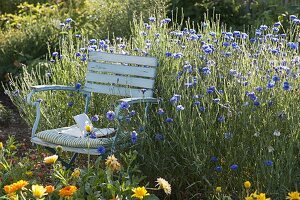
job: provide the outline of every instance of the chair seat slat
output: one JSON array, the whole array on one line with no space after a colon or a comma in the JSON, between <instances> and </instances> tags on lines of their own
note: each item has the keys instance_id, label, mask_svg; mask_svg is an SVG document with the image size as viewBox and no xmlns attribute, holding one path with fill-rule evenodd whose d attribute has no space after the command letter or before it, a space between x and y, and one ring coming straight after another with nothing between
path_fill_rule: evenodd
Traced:
<instances>
[{"instance_id":1,"label":"chair seat slat","mask_svg":"<svg viewBox=\"0 0 300 200\"><path fill-rule=\"evenodd\" d=\"M96 61L98 60L112 62L118 62L132 64L151 66L156 67L157 65L157 59L152 57L145 57L128 55L116 54L100 52L90 52L89 55L89 60L92 61Z\"/></svg>"},{"instance_id":2,"label":"chair seat slat","mask_svg":"<svg viewBox=\"0 0 300 200\"><path fill-rule=\"evenodd\" d=\"M139 67L129 66L118 64L96 63L98 62L89 62L88 65L88 71L103 72L108 72L112 73L128 75L132 75L136 76L153 78L155 75L155 73L156 69L154 68Z\"/></svg>"},{"instance_id":3,"label":"chair seat slat","mask_svg":"<svg viewBox=\"0 0 300 200\"><path fill-rule=\"evenodd\" d=\"M130 87L130 86L142 88L150 88L152 89L154 84L154 80L151 79L139 78L127 76L123 76L104 74L100 74L89 72L88 72L86 76L86 81L89 82L96 82L101 83L112 84L128 86Z\"/></svg>"},{"instance_id":4,"label":"chair seat slat","mask_svg":"<svg viewBox=\"0 0 300 200\"><path fill-rule=\"evenodd\" d=\"M86 91L112 95L116 95L128 97L152 97L153 95L153 91L151 90L146 90L143 95L141 89L135 89L131 88L121 87L110 85L102 85L94 83L86 83L84 89Z\"/></svg>"}]
</instances>

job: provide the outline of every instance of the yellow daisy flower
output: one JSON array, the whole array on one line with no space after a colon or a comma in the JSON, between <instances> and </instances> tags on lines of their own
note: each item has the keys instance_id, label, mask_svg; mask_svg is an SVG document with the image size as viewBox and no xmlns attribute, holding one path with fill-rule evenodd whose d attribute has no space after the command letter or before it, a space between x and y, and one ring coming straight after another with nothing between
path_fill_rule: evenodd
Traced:
<instances>
[{"instance_id":1,"label":"yellow daisy flower","mask_svg":"<svg viewBox=\"0 0 300 200\"><path fill-rule=\"evenodd\" d=\"M134 198L142 199L146 196L150 195L147 191L145 187L144 186L142 187L133 188L132 191L135 193L130 197L136 197Z\"/></svg>"},{"instance_id":2,"label":"yellow daisy flower","mask_svg":"<svg viewBox=\"0 0 300 200\"><path fill-rule=\"evenodd\" d=\"M47 191L43 186L39 185L32 185L32 193L35 198L38 199L42 198L45 194L46 196L46 191Z\"/></svg>"},{"instance_id":3,"label":"yellow daisy flower","mask_svg":"<svg viewBox=\"0 0 300 200\"><path fill-rule=\"evenodd\" d=\"M300 200L300 193L297 191L293 192L289 192L287 197L286 198L286 199L291 200Z\"/></svg>"},{"instance_id":4,"label":"yellow daisy flower","mask_svg":"<svg viewBox=\"0 0 300 200\"><path fill-rule=\"evenodd\" d=\"M244 183L244 187L247 189L249 189L251 186L251 182L249 181L245 181Z\"/></svg>"}]
</instances>

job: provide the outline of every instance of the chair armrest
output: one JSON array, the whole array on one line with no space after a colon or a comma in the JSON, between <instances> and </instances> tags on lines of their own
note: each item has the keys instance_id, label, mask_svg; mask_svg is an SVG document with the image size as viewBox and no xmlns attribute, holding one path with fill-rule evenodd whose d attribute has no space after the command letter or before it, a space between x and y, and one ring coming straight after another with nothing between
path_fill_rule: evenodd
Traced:
<instances>
[{"instance_id":1,"label":"chair armrest","mask_svg":"<svg viewBox=\"0 0 300 200\"><path fill-rule=\"evenodd\" d=\"M37 93L35 92L48 91L55 90L55 91L59 90L72 91L79 91L79 89L77 89L73 86L56 85L40 85L36 86L31 86L31 92L27 95L27 99L26 99L28 104L32 104L31 99L33 94Z\"/></svg>"},{"instance_id":2,"label":"chair armrest","mask_svg":"<svg viewBox=\"0 0 300 200\"><path fill-rule=\"evenodd\" d=\"M127 102L128 104L143 103L154 103L158 104L159 103L159 99L150 97L146 97L148 98L127 98L119 99L118 101L119 103L123 102Z\"/></svg>"}]
</instances>

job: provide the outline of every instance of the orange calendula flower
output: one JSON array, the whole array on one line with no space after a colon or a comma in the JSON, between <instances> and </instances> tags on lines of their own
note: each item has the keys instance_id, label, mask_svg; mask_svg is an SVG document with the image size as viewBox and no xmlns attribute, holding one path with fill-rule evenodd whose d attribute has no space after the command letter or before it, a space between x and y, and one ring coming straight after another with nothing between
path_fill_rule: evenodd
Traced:
<instances>
[{"instance_id":1,"label":"orange calendula flower","mask_svg":"<svg viewBox=\"0 0 300 200\"><path fill-rule=\"evenodd\" d=\"M144 186L142 187L133 188L132 191L135 193L130 197L136 197L134 198L142 199L146 196L150 195L147 191L145 187Z\"/></svg>"},{"instance_id":2,"label":"orange calendula flower","mask_svg":"<svg viewBox=\"0 0 300 200\"><path fill-rule=\"evenodd\" d=\"M67 186L63 188L59 191L59 195L62 197L67 197L71 196L77 191L77 187L72 185L71 186Z\"/></svg>"},{"instance_id":3,"label":"orange calendula flower","mask_svg":"<svg viewBox=\"0 0 300 200\"><path fill-rule=\"evenodd\" d=\"M53 164L57 161L58 157L58 155L54 155L46 157L45 157L43 162L47 164Z\"/></svg>"},{"instance_id":4,"label":"orange calendula flower","mask_svg":"<svg viewBox=\"0 0 300 200\"><path fill-rule=\"evenodd\" d=\"M50 185L47 185L46 187L45 185L46 193L49 193L47 194L54 192L55 189L54 186Z\"/></svg>"},{"instance_id":5,"label":"orange calendula flower","mask_svg":"<svg viewBox=\"0 0 300 200\"><path fill-rule=\"evenodd\" d=\"M293 192L289 192L287 197L286 198L286 199L291 200L300 200L300 193L297 191Z\"/></svg>"},{"instance_id":6,"label":"orange calendula flower","mask_svg":"<svg viewBox=\"0 0 300 200\"><path fill-rule=\"evenodd\" d=\"M23 180L20 180L15 183L8 185L4 186L4 191L8 194L12 194L19 190L28 185L28 182Z\"/></svg>"}]
</instances>

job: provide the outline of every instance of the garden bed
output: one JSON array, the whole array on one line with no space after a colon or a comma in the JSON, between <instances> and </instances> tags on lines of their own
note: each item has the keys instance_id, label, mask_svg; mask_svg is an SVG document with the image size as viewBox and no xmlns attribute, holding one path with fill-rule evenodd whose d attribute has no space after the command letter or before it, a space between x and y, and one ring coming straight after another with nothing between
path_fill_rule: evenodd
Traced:
<instances>
[{"instance_id":1,"label":"garden bed","mask_svg":"<svg viewBox=\"0 0 300 200\"><path fill-rule=\"evenodd\" d=\"M7 119L6 123L2 125L0 125L0 141L6 141L9 135L10 136L14 136L15 138L18 142L26 144L26 146L30 147L30 134L31 130L25 122L21 117L16 107L13 105L8 96L7 97L4 93L0 93L0 103L9 111L11 111L11 120Z\"/></svg>"}]
</instances>

